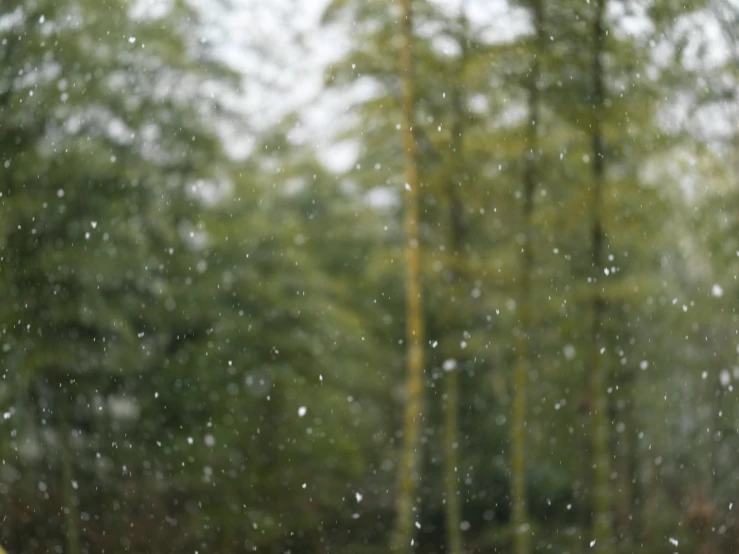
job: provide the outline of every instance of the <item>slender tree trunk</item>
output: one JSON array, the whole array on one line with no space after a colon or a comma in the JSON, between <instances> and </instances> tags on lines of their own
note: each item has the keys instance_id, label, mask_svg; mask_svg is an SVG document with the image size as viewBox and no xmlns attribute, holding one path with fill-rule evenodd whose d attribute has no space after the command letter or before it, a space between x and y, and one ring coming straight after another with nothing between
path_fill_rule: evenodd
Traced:
<instances>
[{"instance_id":1,"label":"slender tree trunk","mask_svg":"<svg viewBox=\"0 0 739 554\"><path fill-rule=\"evenodd\" d=\"M80 546L78 524L79 519L78 508L75 502L75 494L73 484L74 479L71 455L69 446L70 434L70 430L66 422L61 425L62 437L60 449L62 470L62 483L63 507L65 523L66 554L81 554Z\"/></svg>"},{"instance_id":2,"label":"slender tree trunk","mask_svg":"<svg viewBox=\"0 0 739 554\"><path fill-rule=\"evenodd\" d=\"M721 415L724 410L723 404L724 392L723 387L717 378L711 403L712 421L711 420L710 458L711 460L709 474L709 498L714 499L718 497L719 490L722 484L720 461L720 453L722 449L724 438L722 420Z\"/></svg>"},{"instance_id":3,"label":"slender tree trunk","mask_svg":"<svg viewBox=\"0 0 739 554\"><path fill-rule=\"evenodd\" d=\"M458 407L459 403L458 380L458 370L456 368L446 373L446 391L444 433L444 448L446 507L447 554L462 554L461 519L461 514L459 498L458 475L458 457L457 453L459 445L458 434Z\"/></svg>"},{"instance_id":4,"label":"slender tree trunk","mask_svg":"<svg viewBox=\"0 0 739 554\"><path fill-rule=\"evenodd\" d=\"M455 286L462 277L458 262L463 253L463 241L464 229L463 214L464 208L458 190L458 184L461 183L464 166L462 149L463 145L463 93L461 89L461 82L467 59L466 36L465 37L466 22L463 3L460 7L459 26L460 59L450 96L453 119L450 146L451 151L450 174L446 182L446 194L449 211L449 236L450 248L455 260L451 278ZM458 479L458 464L459 434L458 425L459 403L459 370L455 368L445 373L444 432L444 446L447 550L447 554L462 554L463 544L460 525L461 519Z\"/></svg>"},{"instance_id":5,"label":"slender tree trunk","mask_svg":"<svg viewBox=\"0 0 739 554\"><path fill-rule=\"evenodd\" d=\"M630 547L635 551L640 547L642 532L642 499L643 495L640 468L639 442L636 409L634 403L634 377L629 384L629 404L627 408L627 426L628 460L627 471L629 482L629 513L631 517L630 524Z\"/></svg>"},{"instance_id":6,"label":"slender tree trunk","mask_svg":"<svg viewBox=\"0 0 739 554\"><path fill-rule=\"evenodd\" d=\"M539 73L539 54L543 51L541 44L543 33L543 6L541 0L534 0L532 4L535 29L534 49L527 83L529 122L527 129L523 182L523 198L524 202L522 227L523 239L520 261L520 276L519 319L516 340L517 359L513 377L513 384L511 434L511 452L512 520L514 536L514 554L527 554L529 550L530 527L528 520L526 496L526 425L528 378L531 367L530 338L531 330L531 286L533 267L533 236L532 221L537 174L538 153L539 101L538 79Z\"/></svg>"},{"instance_id":7,"label":"slender tree trunk","mask_svg":"<svg viewBox=\"0 0 739 554\"><path fill-rule=\"evenodd\" d=\"M419 182L416 164L416 147L413 130L414 114L413 65L411 48L413 38L411 0L399 0L401 9L401 43L399 57L402 92L403 134L403 143L405 158L405 222L406 296L407 392L404 422L404 438L400 459L395 528L390 549L397 552L408 552L414 540L414 503L419 480L418 470L419 448L423 395L424 350L424 327L421 306L419 209Z\"/></svg>"},{"instance_id":8,"label":"slender tree trunk","mask_svg":"<svg viewBox=\"0 0 739 554\"><path fill-rule=\"evenodd\" d=\"M604 17L607 0L595 0L595 14L593 25L592 107L593 111L591 134L593 163L591 207L591 256L592 270L591 279L592 295L590 353L589 367L592 404L592 451L594 470L593 497L593 539L598 553L612 552L612 521L610 475L609 431L606 369L604 365L601 350L604 346L603 325L605 306L601 281L603 273L603 251L604 235L602 223L602 199L605 180L604 143L602 132L602 117L604 106L604 91L602 58L604 50Z\"/></svg>"}]
</instances>

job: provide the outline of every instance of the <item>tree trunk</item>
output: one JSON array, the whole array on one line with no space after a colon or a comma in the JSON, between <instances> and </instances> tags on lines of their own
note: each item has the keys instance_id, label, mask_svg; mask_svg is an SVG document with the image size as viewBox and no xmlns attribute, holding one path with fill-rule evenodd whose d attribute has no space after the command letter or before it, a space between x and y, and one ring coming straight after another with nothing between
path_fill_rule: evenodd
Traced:
<instances>
[{"instance_id":1,"label":"tree trunk","mask_svg":"<svg viewBox=\"0 0 739 554\"><path fill-rule=\"evenodd\" d=\"M421 308L419 211L419 182L416 164L416 147L413 130L414 106L412 47L412 19L411 0L399 0L401 9L401 42L399 56L402 93L403 133L403 143L405 158L405 221L406 297L407 391L404 421L404 437L400 459L395 528L391 544L391 551L405 552L411 549L414 538L414 503L419 480L418 469L420 428L422 415L424 358L424 327Z\"/></svg>"},{"instance_id":2,"label":"tree trunk","mask_svg":"<svg viewBox=\"0 0 739 554\"><path fill-rule=\"evenodd\" d=\"M62 435L60 448L62 471L62 483L63 505L65 524L66 554L80 554L80 547L78 525L79 517L77 505L75 503L75 495L73 483L74 480L72 462L69 445L70 435L70 430L65 421L61 426Z\"/></svg>"},{"instance_id":3,"label":"tree trunk","mask_svg":"<svg viewBox=\"0 0 739 554\"><path fill-rule=\"evenodd\" d=\"M446 194L449 212L449 234L450 250L455 259L451 277L454 290L462 277L458 262L463 253L464 224L463 219L464 208L457 187L461 183L464 166L462 151L463 145L462 133L463 101L461 82L467 60L466 38L465 34L466 22L463 3L460 7L459 26L460 59L450 96L453 119L450 146L451 151L450 174L446 181ZM458 463L459 435L458 424L459 402L459 377L457 367L445 373L444 432L444 456L445 478L447 554L462 554L463 544L461 533L461 512L459 499L458 474Z\"/></svg>"},{"instance_id":4,"label":"tree trunk","mask_svg":"<svg viewBox=\"0 0 739 554\"><path fill-rule=\"evenodd\" d=\"M604 235L602 223L602 199L605 180L604 145L601 127L604 103L604 91L602 58L604 49L604 17L607 0L595 0L595 15L593 25L593 41L592 92L593 112L591 133L593 164L591 206L591 257L592 269L591 280L592 294L590 352L589 368L590 374L590 392L592 400L592 452L594 469L593 496L593 539L598 553L612 552L612 516L611 509L609 435L606 368L604 367L601 350L604 346L603 325L605 306L601 281L603 273L603 251Z\"/></svg>"},{"instance_id":5,"label":"tree trunk","mask_svg":"<svg viewBox=\"0 0 739 554\"><path fill-rule=\"evenodd\" d=\"M543 6L541 0L535 0L532 4L535 30L534 49L527 83L529 122L527 131L523 181L523 212L522 225L523 241L520 260L520 277L519 318L516 339L517 359L513 377L513 384L511 434L511 479L512 521L514 537L514 554L527 554L529 550L530 527L528 520L526 496L526 425L528 378L531 366L530 340L531 328L531 286L533 267L533 253L532 246L533 234L532 223L538 158L539 96L538 84L539 66L538 55L542 52L543 28Z\"/></svg>"},{"instance_id":6,"label":"tree trunk","mask_svg":"<svg viewBox=\"0 0 739 554\"><path fill-rule=\"evenodd\" d=\"M446 514L447 545L446 552L450 554L462 554L461 519L461 514L459 498L458 477L458 458L457 453L459 445L458 434L458 400L459 396L458 387L458 369L454 367L452 371L446 372L446 400L444 404L445 411L444 426L444 447Z\"/></svg>"},{"instance_id":7,"label":"tree trunk","mask_svg":"<svg viewBox=\"0 0 739 554\"><path fill-rule=\"evenodd\" d=\"M635 552L639 547L642 541L642 498L643 494L641 480L638 429L634 393L633 379L629 384L629 404L627 408L627 427L628 469L627 473L629 481L629 513L631 517L630 526L630 546Z\"/></svg>"}]
</instances>

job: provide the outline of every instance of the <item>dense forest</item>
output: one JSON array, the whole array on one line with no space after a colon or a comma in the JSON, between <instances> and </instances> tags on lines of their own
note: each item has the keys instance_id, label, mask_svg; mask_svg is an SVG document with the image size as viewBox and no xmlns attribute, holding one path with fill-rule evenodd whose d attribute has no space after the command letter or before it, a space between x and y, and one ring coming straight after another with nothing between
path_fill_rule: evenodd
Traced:
<instances>
[{"instance_id":1,"label":"dense forest","mask_svg":"<svg viewBox=\"0 0 739 554\"><path fill-rule=\"evenodd\" d=\"M407 553L712 554L739 552L739 407L733 383L739 379L739 9L737 0L471 0L191 1L4 0L0 12L0 544L10 554L176 553L353 554ZM310 67L308 43L324 45L320 93L300 106L284 99L307 84L282 78ZM323 7L315 20L296 22L302 4ZM241 36L227 48L226 37L237 28Z\"/></svg>"}]
</instances>

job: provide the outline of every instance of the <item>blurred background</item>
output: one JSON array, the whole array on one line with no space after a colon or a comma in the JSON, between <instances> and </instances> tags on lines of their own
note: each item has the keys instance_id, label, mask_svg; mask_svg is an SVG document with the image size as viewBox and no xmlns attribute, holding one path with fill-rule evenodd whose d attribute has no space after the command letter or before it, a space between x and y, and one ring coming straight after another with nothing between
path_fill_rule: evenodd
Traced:
<instances>
[{"instance_id":1,"label":"blurred background","mask_svg":"<svg viewBox=\"0 0 739 554\"><path fill-rule=\"evenodd\" d=\"M0 543L9 553L376 553L549 552L726 553L739 551L739 407L734 383L739 377L739 5L736 0L413 0L412 37L404 35L408 0L3 0L0 13ZM415 286L420 292L419 322L405 300ZM410 253L420 254L418 272L407 271ZM399 62L410 46L412 71ZM418 168L418 180L406 178L409 163ZM418 230L407 224L416 206ZM424 357L414 368L413 345Z\"/></svg>"}]
</instances>

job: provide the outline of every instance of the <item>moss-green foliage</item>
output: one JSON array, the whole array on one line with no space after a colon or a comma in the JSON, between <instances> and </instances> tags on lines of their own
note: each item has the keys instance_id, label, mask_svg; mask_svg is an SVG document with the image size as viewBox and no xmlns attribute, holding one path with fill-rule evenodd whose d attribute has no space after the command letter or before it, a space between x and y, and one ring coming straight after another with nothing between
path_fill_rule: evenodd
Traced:
<instances>
[{"instance_id":1,"label":"moss-green foliage","mask_svg":"<svg viewBox=\"0 0 739 554\"><path fill-rule=\"evenodd\" d=\"M358 142L359 158L344 174L331 174L317 161L312 146L293 140L300 113L258 136L247 160L229 160L216 136L219 121L237 122L210 92L236 89L237 77L215 61L195 11L179 1L154 18L132 2L11 0L0 7L0 421L0 537L8 552L149 552L386 553L393 524L404 395L405 349L401 118L397 55L397 11L389 1L334 0L324 24L350 30L350 49L324 76L332 95L363 88L335 139ZM606 169L602 214L605 237L603 366L606 370L614 536L617 552L669 553L681 551L730 551L737 539L736 392L738 285L736 91L736 10L722 2L652 2L647 12L634 3L609 0L603 69L607 102L602 111ZM534 42L530 32L500 42L472 16L465 26L457 12L416 0L415 82L425 324L427 408L422 427L422 479L417 497L417 552L445 552L445 362L454 359L459 382L458 476L463 542L467 552L510 551L514 538L511 522L510 430L520 281L524 161L527 144L526 88ZM591 265L588 208L592 178L592 1L544 2L546 51L539 53L540 137L532 228L531 330L526 431L526 483L531 551L573 553L592 541L591 400L586 386ZM689 15L718 19L730 56L720 62L686 63L705 54ZM452 249L449 183L461 201L461 245ZM372 208L366 198L379 187L398 192L395 204ZM633 11L652 23L636 35L623 29ZM724 113L728 130L713 134L703 121ZM529 17L532 3L521 0L502 17ZM679 120L669 109L687 101L687 117Z\"/></svg>"}]
</instances>

